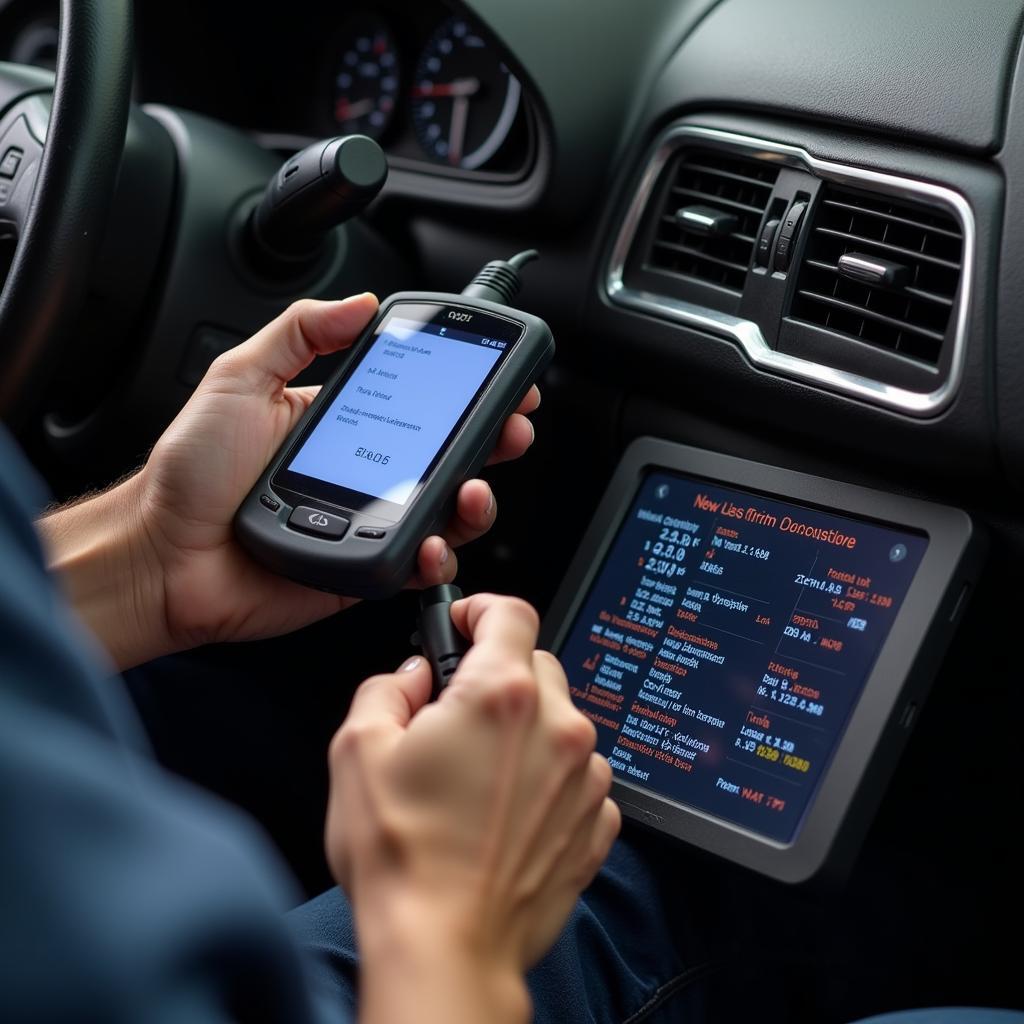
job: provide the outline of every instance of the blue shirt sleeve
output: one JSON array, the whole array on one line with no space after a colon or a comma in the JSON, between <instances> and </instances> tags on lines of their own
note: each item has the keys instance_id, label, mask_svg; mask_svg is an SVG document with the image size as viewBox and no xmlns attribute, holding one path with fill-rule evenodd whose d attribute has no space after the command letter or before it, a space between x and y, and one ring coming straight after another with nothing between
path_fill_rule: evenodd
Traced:
<instances>
[{"instance_id":1,"label":"blue shirt sleeve","mask_svg":"<svg viewBox=\"0 0 1024 1024\"><path fill-rule=\"evenodd\" d=\"M41 498L40 485L8 438L0 430L0 893L0 1020L188 1021L197 1024L234 1020L305 1022L348 1019L340 1005L328 1017L315 1013L302 962L282 917L290 896L287 876L254 825L234 810L166 775L148 757L140 726L120 681L105 668L47 575L31 517Z\"/></svg>"}]
</instances>

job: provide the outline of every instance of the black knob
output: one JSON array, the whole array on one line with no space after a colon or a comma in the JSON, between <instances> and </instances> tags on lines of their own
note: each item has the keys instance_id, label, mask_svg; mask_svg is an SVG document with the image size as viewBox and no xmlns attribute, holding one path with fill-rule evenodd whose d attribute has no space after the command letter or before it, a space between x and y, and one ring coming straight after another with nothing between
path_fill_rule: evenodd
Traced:
<instances>
[{"instance_id":1,"label":"black knob","mask_svg":"<svg viewBox=\"0 0 1024 1024\"><path fill-rule=\"evenodd\" d=\"M362 211L378 194L388 175L387 159L379 145L367 136L353 135L318 141L287 160L269 183L262 199L249 220L250 248L261 266L275 265L276 269L303 268L320 256L328 231Z\"/></svg>"}]
</instances>

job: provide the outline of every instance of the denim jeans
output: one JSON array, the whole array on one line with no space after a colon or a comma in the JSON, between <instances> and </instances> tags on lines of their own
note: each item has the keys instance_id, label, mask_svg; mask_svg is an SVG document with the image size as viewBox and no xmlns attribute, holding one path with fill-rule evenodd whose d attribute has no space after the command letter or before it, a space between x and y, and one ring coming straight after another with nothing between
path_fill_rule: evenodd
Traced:
<instances>
[{"instance_id":1,"label":"denim jeans","mask_svg":"<svg viewBox=\"0 0 1024 1024\"><path fill-rule=\"evenodd\" d=\"M664 877L650 868L644 837L619 840L597 878L580 899L554 948L528 975L535 1020L541 1024L575 1024L585 1022L688 1022L704 1020L700 982L715 966L690 923L702 917L698 896L668 903L656 878ZM357 969L356 940L349 903L339 889L333 889L294 910L289 916L301 944L312 953L314 992L328 1004L345 1006L354 1016Z\"/></svg>"},{"instance_id":2,"label":"denim jeans","mask_svg":"<svg viewBox=\"0 0 1024 1024\"><path fill-rule=\"evenodd\" d=\"M788 1001L784 985L772 986L772 969L743 976L752 951L732 934L734 918L727 908L737 906L735 877L715 872L713 864L684 858L676 846L627 827L596 879L581 897L557 943L528 977L537 1024L725 1024L755 1022L759 1024L808 1019ZM350 907L344 895L335 888L291 912L291 925L310 955L313 991L336 1014L343 1007L355 1018L358 956ZM960 1008L920 1010L871 1018L870 1024L1024 1024L1024 1012ZM835 1021L834 1013L812 1018Z\"/></svg>"}]
</instances>

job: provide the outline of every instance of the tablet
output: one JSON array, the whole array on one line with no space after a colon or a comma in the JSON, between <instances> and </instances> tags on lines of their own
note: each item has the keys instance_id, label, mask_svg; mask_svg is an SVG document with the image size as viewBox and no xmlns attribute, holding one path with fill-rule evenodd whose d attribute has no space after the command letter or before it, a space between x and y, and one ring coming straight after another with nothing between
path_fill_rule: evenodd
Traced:
<instances>
[{"instance_id":1,"label":"tablet","mask_svg":"<svg viewBox=\"0 0 1024 1024\"><path fill-rule=\"evenodd\" d=\"M626 451L545 621L543 640L564 664L575 704L597 726L599 750L613 765L615 795L624 815L713 854L782 881L797 883L844 872L851 865L981 567L983 543L965 512L644 437Z\"/></svg>"}]
</instances>

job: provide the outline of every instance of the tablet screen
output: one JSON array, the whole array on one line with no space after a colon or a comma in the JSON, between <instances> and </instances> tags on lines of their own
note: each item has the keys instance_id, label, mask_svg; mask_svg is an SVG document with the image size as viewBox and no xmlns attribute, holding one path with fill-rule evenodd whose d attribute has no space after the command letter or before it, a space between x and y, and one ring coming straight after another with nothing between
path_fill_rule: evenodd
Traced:
<instances>
[{"instance_id":1,"label":"tablet screen","mask_svg":"<svg viewBox=\"0 0 1024 1024\"><path fill-rule=\"evenodd\" d=\"M781 843L793 841L929 544L925 536L664 471L647 474L559 651L576 705L598 726L598 746L622 781Z\"/></svg>"}]
</instances>

